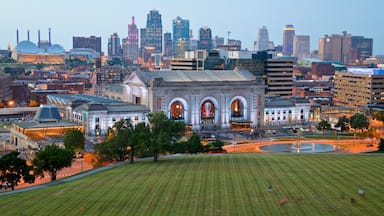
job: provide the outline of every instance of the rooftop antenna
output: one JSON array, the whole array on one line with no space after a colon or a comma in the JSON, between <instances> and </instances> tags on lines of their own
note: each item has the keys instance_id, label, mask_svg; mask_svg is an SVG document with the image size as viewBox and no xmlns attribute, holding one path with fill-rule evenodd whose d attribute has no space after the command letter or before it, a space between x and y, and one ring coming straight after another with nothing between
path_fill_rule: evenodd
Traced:
<instances>
[{"instance_id":1,"label":"rooftop antenna","mask_svg":"<svg viewBox=\"0 0 384 216\"><path fill-rule=\"evenodd\" d=\"M49 30L49 46L51 46L51 28L47 29Z\"/></svg>"},{"instance_id":2,"label":"rooftop antenna","mask_svg":"<svg viewBox=\"0 0 384 216\"><path fill-rule=\"evenodd\" d=\"M229 40L231 31L227 31L228 36L227 40L227 44L229 44Z\"/></svg>"},{"instance_id":3,"label":"rooftop antenna","mask_svg":"<svg viewBox=\"0 0 384 216\"><path fill-rule=\"evenodd\" d=\"M19 30L17 28L16 33L16 39L18 45L19 42Z\"/></svg>"},{"instance_id":4,"label":"rooftop antenna","mask_svg":"<svg viewBox=\"0 0 384 216\"><path fill-rule=\"evenodd\" d=\"M40 30L38 30L38 46L40 49L40 40L41 42L40 34Z\"/></svg>"},{"instance_id":5,"label":"rooftop antenna","mask_svg":"<svg viewBox=\"0 0 384 216\"><path fill-rule=\"evenodd\" d=\"M27 40L30 41L30 39L29 28L27 31Z\"/></svg>"}]
</instances>

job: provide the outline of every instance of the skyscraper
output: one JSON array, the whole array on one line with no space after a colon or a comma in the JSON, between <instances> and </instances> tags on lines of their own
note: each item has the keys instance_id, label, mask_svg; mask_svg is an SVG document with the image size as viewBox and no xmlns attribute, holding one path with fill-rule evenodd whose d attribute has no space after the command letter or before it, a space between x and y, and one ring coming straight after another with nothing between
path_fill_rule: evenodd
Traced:
<instances>
[{"instance_id":1,"label":"skyscraper","mask_svg":"<svg viewBox=\"0 0 384 216\"><path fill-rule=\"evenodd\" d=\"M161 14L156 10L151 10L149 14L147 16L147 21L144 37L141 38L145 40L144 41L143 45L147 47L154 47L156 53L162 53L162 35L163 37L162 28L162 23ZM143 33L143 31L140 32Z\"/></svg>"},{"instance_id":2,"label":"skyscraper","mask_svg":"<svg viewBox=\"0 0 384 216\"><path fill-rule=\"evenodd\" d=\"M199 49L210 50L212 49L212 33L210 28L206 26L204 26L200 28L199 33Z\"/></svg>"},{"instance_id":3,"label":"skyscraper","mask_svg":"<svg viewBox=\"0 0 384 216\"><path fill-rule=\"evenodd\" d=\"M295 56L299 59L305 58L310 56L310 36L308 35L296 35L294 36L293 45L293 56Z\"/></svg>"},{"instance_id":4,"label":"skyscraper","mask_svg":"<svg viewBox=\"0 0 384 216\"><path fill-rule=\"evenodd\" d=\"M121 41L117 33L113 33L108 40L108 56L111 57L122 57L121 42Z\"/></svg>"},{"instance_id":5,"label":"skyscraper","mask_svg":"<svg viewBox=\"0 0 384 216\"><path fill-rule=\"evenodd\" d=\"M373 46L373 39L371 38L366 38L362 36L352 36L351 47L351 62L356 62L359 60L365 59L372 56Z\"/></svg>"},{"instance_id":6,"label":"skyscraper","mask_svg":"<svg viewBox=\"0 0 384 216\"><path fill-rule=\"evenodd\" d=\"M173 54L172 37L172 35L169 31L168 33L164 33L164 56L167 57L171 57Z\"/></svg>"},{"instance_id":7,"label":"skyscraper","mask_svg":"<svg viewBox=\"0 0 384 216\"><path fill-rule=\"evenodd\" d=\"M74 35L73 40L73 48L89 48L94 50L100 53L100 55L102 54L101 47L101 37L92 36L88 37L75 37Z\"/></svg>"},{"instance_id":8,"label":"skyscraper","mask_svg":"<svg viewBox=\"0 0 384 216\"><path fill-rule=\"evenodd\" d=\"M223 45L224 45L224 39L225 41L224 37L220 37L216 35L213 40L212 43L213 41L213 48L215 49Z\"/></svg>"},{"instance_id":9,"label":"skyscraper","mask_svg":"<svg viewBox=\"0 0 384 216\"><path fill-rule=\"evenodd\" d=\"M179 55L177 52L177 45L178 41L182 41L183 45L185 41L185 50L188 50L189 48L189 41L190 37L189 32L190 34L189 27L189 20L182 19L182 18L178 16L177 18L173 20L173 47L174 53L175 55Z\"/></svg>"},{"instance_id":10,"label":"skyscraper","mask_svg":"<svg viewBox=\"0 0 384 216\"><path fill-rule=\"evenodd\" d=\"M128 29L127 46L127 56L124 57L132 61L137 61L139 54L139 38L138 29L135 23L135 18L133 15L132 19L132 23L128 25Z\"/></svg>"},{"instance_id":11,"label":"skyscraper","mask_svg":"<svg viewBox=\"0 0 384 216\"><path fill-rule=\"evenodd\" d=\"M284 27L283 38L283 50L282 50L284 55L292 55L293 53L293 40L295 33L295 29L293 25L287 25Z\"/></svg>"},{"instance_id":12,"label":"skyscraper","mask_svg":"<svg viewBox=\"0 0 384 216\"><path fill-rule=\"evenodd\" d=\"M263 27L259 29L257 35L255 51L264 51L269 49L269 36L268 31L266 27L267 26L263 26Z\"/></svg>"},{"instance_id":13,"label":"skyscraper","mask_svg":"<svg viewBox=\"0 0 384 216\"><path fill-rule=\"evenodd\" d=\"M352 36L344 31L341 35L332 34L331 36L325 35L319 40L319 51L318 55L319 59L327 61L335 61L340 62L345 64L349 64L351 59L351 50Z\"/></svg>"}]
</instances>

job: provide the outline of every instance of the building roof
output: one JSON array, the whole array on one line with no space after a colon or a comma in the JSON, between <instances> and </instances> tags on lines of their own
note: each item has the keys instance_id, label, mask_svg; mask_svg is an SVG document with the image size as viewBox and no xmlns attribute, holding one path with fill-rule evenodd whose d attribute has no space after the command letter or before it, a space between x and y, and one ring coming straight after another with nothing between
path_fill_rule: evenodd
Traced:
<instances>
[{"instance_id":1,"label":"building roof","mask_svg":"<svg viewBox=\"0 0 384 216\"><path fill-rule=\"evenodd\" d=\"M274 97L265 97L265 108L289 107L294 107L295 105L292 101L286 98Z\"/></svg>"},{"instance_id":2,"label":"building roof","mask_svg":"<svg viewBox=\"0 0 384 216\"><path fill-rule=\"evenodd\" d=\"M41 105L39 109L35 115L32 121L17 122L14 122L14 124L22 128L30 129L33 128L44 128L59 127L80 126L79 124L62 120L61 116L59 114L57 107L53 105Z\"/></svg>"},{"instance_id":3,"label":"building roof","mask_svg":"<svg viewBox=\"0 0 384 216\"><path fill-rule=\"evenodd\" d=\"M72 126L73 127L77 126L81 126L81 125L71 122L67 121L51 122L38 122L34 121L18 122L16 121L12 123L22 128L28 129L37 128L43 128L62 127L68 127Z\"/></svg>"},{"instance_id":4,"label":"building roof","mask_svg":"<svg viewBox=\"0 0 384 216\"><path fill-rule=\"evenodd\" d=\"M384 75L384 69L374 68L349 68L346 70L350 73L365 75Z\"/></svg>"},{"instance_id":5,"label":"building roof","mask_svg":"<svg viewBox=\"0 0 384 216\"><path fill-rule=\"evenodd\" d=\"M293 107L297 104L301 104L305 103L309 104L309 100L301 97L282 98L280 97L265 97L265 108L269 108L288 107Z\"/></svg>"},{"instance_id":6,"label":"building roof","mask_svg":"<svg viewBox=\"0 0 384 216\"><path fill-rule=\"evenodd\" d=\"M44 49L38 48L38 46L32 42L28 41L22 41L16 45L15 49L17 53L28 54L58 54L63 55L65 52L64 48L61 45L55 44L50 47L45 51Z\"/></svg>"},{"instance_id":7,"label":"building roof","mask_svg":"<svg viewBox=\"0 0 384 216\"><path fill-rule=\"evenodd\" d=\"M100 104L109 103L116 103L121 102L118 100L105 97L92 95L80 94L51 94L53 95L48 95L47 98L51 101L55 102L57 104L67 104L72 103L75 101L82 101L85 103L102 103Z\"/></svg>"},{"instance_id":8,"label":"building roof","mask_svg":"<svg viewBox=\"0 0 384 216\"><path fill-rule=\"evenodd\" d=\"M74 111L81 111L85 110L90 111L106 111L109 113L120 113L139 112L150 112L149 108L143 105L127 103L120 102L120 103L100 104L93 103L87 104L83 104L74 109L76 110Z\"/></svg>"},{"instance_id":9,"label":"building roof","mask_svg":"<svg viewBox=\"0 0 384 216\"><path fill-rule=\"evenodd\" d=\"M34 121L41 122L57 122L63 119L61 117L59 114L57 107L52 105L41 105L39 109L35 115L33 119Z\"/></svg>"},{"instance_id":10,"label":"building roof","mask_svg":"<svg viewBox=\"0 0 384 216\"><path fill-rule=\"evenodd\" d=\"M197 71L185 70L174 70L176 71L164 70L166 71L144 72L139 71L135 72L137 75L143 82L148 84L152 78L162 78L166 82L204 82L225 81L249 81L256 78L253 74L248 71L244 70L208 70L201 72Z\"/></svg>"}]
</instances>

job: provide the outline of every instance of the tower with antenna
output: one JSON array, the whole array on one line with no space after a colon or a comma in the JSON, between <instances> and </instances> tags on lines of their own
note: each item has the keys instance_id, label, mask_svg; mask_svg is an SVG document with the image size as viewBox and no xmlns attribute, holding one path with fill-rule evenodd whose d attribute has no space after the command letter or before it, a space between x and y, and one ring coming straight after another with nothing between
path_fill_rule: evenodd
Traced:
<instances>
[{"instance_id":1,"label":"tower with antenna","mask_svg":"<svg viewBox=\"0 0 384 216\"><path fill-rule=\"evenodd\" d=\"M52 46L51 39L51 28L48 29L49 33L49 47Z\"/></svg>"},{"instance_id":2,"label":"tower with antenna","mask_svg":"<svg viewBox=\"0 0 384 216\"><path fill-rule=\"evenodd\" d=\"M17 28L16 33L16 43L19 44L19 31Z\"/></svg>"},{"instance_id":3,"label":"tower with antenna","mask_svg":"<svg viewBox=\"0 0 384 216\"><path fill-rule=\"evenodd\" d=\"M37 45L38 43L38 48L42 47L41 46L41 41L40 34L40 30L38 30L38 41Z\"/></svg>"},{"instance_id":4,"label":"tower with antenna","mask_svg":"<svg viewBox=\"0 0 384 216\"><path fill-rule=\"evenodd\" d=\"M231 31L227 31L228 36L227 41L228 46L229 44L229 43Z\"/></svg>"}]
</instances>

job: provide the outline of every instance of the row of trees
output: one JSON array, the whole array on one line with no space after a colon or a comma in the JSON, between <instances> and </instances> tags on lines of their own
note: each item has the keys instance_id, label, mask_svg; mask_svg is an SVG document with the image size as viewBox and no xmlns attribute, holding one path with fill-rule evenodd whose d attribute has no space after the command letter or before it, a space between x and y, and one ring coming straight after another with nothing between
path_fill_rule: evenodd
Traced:
<instances>
[{"instance_id":1,"label":"row of trees","mask_svg":"<svg viewBox=\"0 0 384 216\"><path fill-rule=\"evenodd\" d=\"M348 119L345 115L339 118L337 123L335 124L335 128L339 128L340 131L344 132L349 130L349 127L354 129L360 131L369 127L369 121L368 117L361 113L357 113L355 114L349 118ZM318 124L317 129L323 131L323 134L325 130L331 130L331 126L329 122L325 120L323 120Z\"/></svg>"},{"instance_id":2,"label":"row of trees","mask_svg":"<svg viewBox=\"0 0 384 216\"><path fill-rule=\"evenodd\" d=\"M32 161L27 161L20 156L20 152L11 152L0 158L0 182L8 186L13 190L21 180L27 183L33 183L36 177L44 177L44 171L49 173L51 181L57 180L57 172L66 167L70 167L72 163L73 155L78 152L82 151L84 147L84 137L82 132L75 129L71 129L64 134L64 142L65 148L62 148L54 144L46 146L44 149L36 153Z\"/></svg>"},{"instance_id":3,"label":"row of trees","mask_svg":"<svg viewBox=\"0 0 384 216\"><path fill-rule=\"evenodd\" d=\"M62 168L71 166L72 162L72 154L71 150L65 149L53 144L47 146L41 151L37 152L34 158L31 162L27 162L26 160L20 157L20 152L13 151L7 154L0 158L0 181L2 184L9 186L13 190L22 180L27 183L33 183L36 177L44 177L44 172L48 172L50 176L51 181L56 180L57 171L61 170Z\"/></svg>"},{"instance_id":4,"label":"row of trees","mask_svg":"<svg viewBox=\"0 0 384 216\"><path fill-rule=\"evenodd\" d=\"M132 124L129 119L124 119L114 124L113 128L110 128L107 134L105 141L94 146L94 149L98 157L98 162L113 161L122 161L129 158L130 163L134 163L134 156L153 156L153 161L158 161L159 154L169 151L171 144L175 142L176 139L180 138L183 133L185 126L183 122L179 122L173 121L167 118L164 113L161 112L157 113L153 113L149 114L150 125L146 125L145 123L140 123L134 126Z\"/></svg>"},{"instance_id":5,"label":"row of trees","mask_svg":"<svg viewBox=\"0 0 384 216\"><path fill-rule=\"evenodd\" d=\"M202 146L200 136L194 132L188 140L181 141L177 141L183 134L185 126L183 122L173 121L167 118L163 112L149 114L150 125L146 125L145 123L140 123L134 126L131 123L128 118L115 123L113 127L109 129L105 141L94 146L98 162L101 163L108 161L123 161L129 159L129 163L133 163L135 157L145 157L152 156L154 161L158 161L160 153L196 153L212 151L223 151L222 146L225 144L219 140L209 145Z\"/></svg>"}]
</instances>

